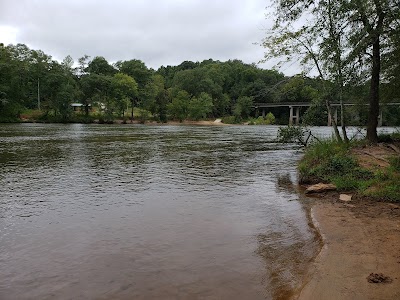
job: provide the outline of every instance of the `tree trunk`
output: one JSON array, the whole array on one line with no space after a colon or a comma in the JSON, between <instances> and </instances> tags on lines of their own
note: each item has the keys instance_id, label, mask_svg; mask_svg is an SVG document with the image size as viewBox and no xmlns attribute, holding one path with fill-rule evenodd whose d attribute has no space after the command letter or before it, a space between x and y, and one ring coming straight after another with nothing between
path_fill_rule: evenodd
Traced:
<instances>
[{"instance_id":1,"label":"tree trunk","mask_svg":"<svg viewBox=\"0 0 400 300\"><path fill-rule=\"evenodd\" d=\"M340 135L335 118L332 115L330 102L327 99L326 103L326 107L331 120L332 120L332 124L336 138L339 143L342 143L343 141L343 140Z\"/></svg>"},{"instance_id":2,"label":"tree trunk","mask_svg":"<svg viewBox=\"0 0 400 300\"><path fill-rule=\"evenodd\" d=\"M343 137L345 143L349 143L349 137L348 139L346 128L344 114L345 113L343 101L343 93L342 91L343 87L343 83L341 82L340 90L340 94L339 96L340 100L341 116L341 125Z\"/></svg>"},{"instance_id":3,"label":"tree trunk","mask_svg":"<svg viewBox=\"0 0 400 300\"><path fill-rule=\"evenodd\" d=\"M370 87L369 104L369 111L367 129L367 139L369 142L374 144L378 142L377 130L379 111L379 96L380 74L381 65L380 56L380 41L378 37L373 44L372 67L371 83Z\"/></svg>"},{"instance_id":4,"label":"tree trunk","mask_svg":"<svg viewBox=\"0 0 400 300\"><path fill-rule=\"evenodd\" d=\"M134 116L134 99L132 99L131 102L131 124L133 122Z\"/></svg>"},{"instance_id":5,"label":"tree trunk","mask_svg":"<svg viewBox=\"0 0 400 300\"><path fill-rule=\"evenodd\" d=\"M85 105L85 116L88 117L89 115L89 105L87 102Z\"/></svg>"}]
</instances>

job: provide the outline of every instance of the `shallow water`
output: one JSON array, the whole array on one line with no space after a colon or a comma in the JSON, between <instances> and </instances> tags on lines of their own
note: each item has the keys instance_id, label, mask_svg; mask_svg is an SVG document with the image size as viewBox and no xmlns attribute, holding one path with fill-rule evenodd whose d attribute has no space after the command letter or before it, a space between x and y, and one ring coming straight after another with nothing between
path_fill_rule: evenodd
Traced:
<instances>
[{"instance_id":1,"label":"shallow water","mask_svg":"<svg viewBox=\"0 0 400 300\"><path fill-rule=\"evenodd\" d=\"M309 225L304 201L300 200L294 184L296 180L296 164L302 153L294 146L273 143L278 127L270 126L212 126L64 125L16 124L0 126L0 299L273 299L286 298L299 283L302 273L318 247L318 241ZM325 135L331 129L320 129Z\"/></svg>"}]
</instances>

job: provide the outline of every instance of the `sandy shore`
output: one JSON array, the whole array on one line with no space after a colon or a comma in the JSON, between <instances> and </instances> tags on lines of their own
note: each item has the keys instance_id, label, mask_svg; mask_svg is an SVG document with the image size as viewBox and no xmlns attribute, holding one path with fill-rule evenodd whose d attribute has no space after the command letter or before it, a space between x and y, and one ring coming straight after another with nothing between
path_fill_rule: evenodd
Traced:
<instances>
[{"instance_id":1,"label":"sandy shore","mask_svg":"<svg viewBox=\"0 0 400 300\"><path fill-rule=\"evenodd\" d=\"M143 124L148 125L198 125L203 125L209 126L213 125L222 126L235 125L239 125L237 124L230 124L222 123L222 119L217 119L215 120L203 120L197 121L185 120L181 122L177 121L172 121L170 120L165 123L162 123L154 121L147 121ZM140 121L139 121L135 119L132 123L129 119L125 124L141 124ZM116 120L115 119L114 124L123 124L122 120Z\"/></svg>"},{"instance_id":2,"label":"sandy shore","mask_svg":"<svg viewBox=\"0 0 400 300\"><path fill-rule=\"evenodd\" d=\"M365 200L356 200L349 203L344 203L337 200L337 195L331 195L317 200L311 211L314 224L322 236L324 246L313 264L298 298L302 300L347 299L381 299L400 299L400 205L380 202L372 202ZM382 274L387 278L387 282L375 283L370 283L367 278L371 273Z\"/></svg>"}]
</instances>

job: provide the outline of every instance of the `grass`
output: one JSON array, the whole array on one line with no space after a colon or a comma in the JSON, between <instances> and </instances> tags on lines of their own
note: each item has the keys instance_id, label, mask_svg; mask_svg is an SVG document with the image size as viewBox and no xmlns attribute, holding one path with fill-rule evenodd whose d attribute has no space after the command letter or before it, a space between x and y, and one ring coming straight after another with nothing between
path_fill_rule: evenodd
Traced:
<instances>
[{"instance_id":1,"label":"grass","mask_svg":"<svg viewBox=\"0 0 400 300\"><path fill-rule=\"evenodd\" d=\"M370 170L362 167L358 164L356 156L352 154L351 148L359 146L359 142L347 144L339 143L333 140L326 140L313 144L306 148L305 154L299 165L300 183L315 183L319 182L334 183L337 187L338 191L350 191L358 194L362 196L367 196L376 199L396 202L400 202L400 156L394 156L389 158L390 166L386 168L382 168L377 171ZM385 137L385 140L393 140L398 137L396 136Z\"/></svg>"}]
</instances>

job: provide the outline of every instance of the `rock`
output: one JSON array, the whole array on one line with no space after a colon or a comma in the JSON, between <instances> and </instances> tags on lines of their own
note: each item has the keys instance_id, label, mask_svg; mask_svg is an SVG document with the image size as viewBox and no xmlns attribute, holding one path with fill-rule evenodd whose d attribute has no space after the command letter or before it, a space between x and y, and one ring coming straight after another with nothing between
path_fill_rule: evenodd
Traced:
<instances>
[{"instance_id":1,"label":"rock","mask_svg":"<svg viewBox=\"0 0 400 300\"><path fill-rule=\"evenodd\" d=\"M348 202L352 200L352 195L342 194L340 194L339 199L340 200L346 202Z\"/></svg>"},{"instance_id":2,"label":"rock","mask_svg":"<svg viewBox=\"0 0 400 300\"><path fill-rule=\"evenodd\" d=\"M222 119L217 119L213 122L216 123L221 123L222 121Z\"/></svg>"},{"instance_id":3,"label":"rock","mask_svg":"<svg viewBox=\"0 0 400 300\"><path fill-rule=\"evenodd\" d=\"M305 192L306 194L317 193L321 193L323 192L336 190L336 186L334 184L330 184L318 183L319 184L312 185L307 188Z\"/></svg>"},{"instance_id":4,"label":"rock","mask_svg":"<svg viewBox=\"0 0 400 300\"><path fill-rule=\"evenodd\" d=\"M388 276L386 276L381 273L371 273L367 278L368 282L371 283L391 283L393 280Z\"/></svg>"}]
</instances>

